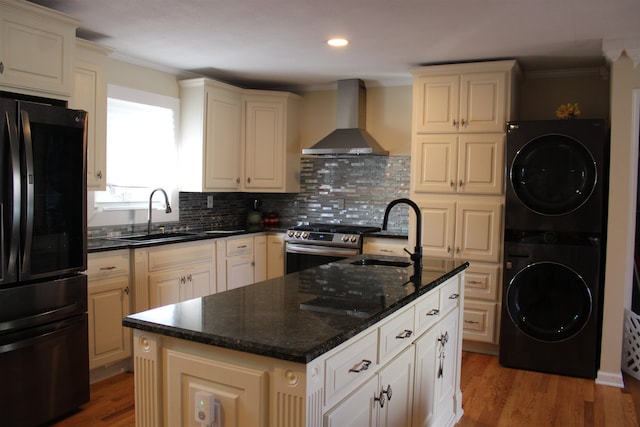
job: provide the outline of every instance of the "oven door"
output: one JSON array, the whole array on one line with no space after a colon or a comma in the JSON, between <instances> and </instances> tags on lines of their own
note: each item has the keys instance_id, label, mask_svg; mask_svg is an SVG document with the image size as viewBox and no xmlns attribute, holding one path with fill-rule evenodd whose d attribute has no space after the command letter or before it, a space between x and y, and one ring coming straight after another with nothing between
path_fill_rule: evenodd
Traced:
<instances>
[{"instance_id":1,"label":"oven door","mask_svg":"<svg viewBox=\"0 0 640 427\"><path fill-rule=\"evenodd\" d=\"M350 248L333 247L317 245L286 243L286 273L288 274L309 268L346 258L359 255L362 252L358 249Z\"/></svg>"}]
</instances>

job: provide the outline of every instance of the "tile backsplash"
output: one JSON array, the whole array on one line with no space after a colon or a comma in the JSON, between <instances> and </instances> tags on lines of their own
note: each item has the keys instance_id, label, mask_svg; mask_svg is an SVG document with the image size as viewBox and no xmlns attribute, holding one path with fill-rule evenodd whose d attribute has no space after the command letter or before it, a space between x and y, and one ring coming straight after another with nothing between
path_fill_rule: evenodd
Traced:
<instances>
[{"instance_id":1,"label":"tile backsplash","mask_svg":"<svg viewBox=\"0 0 640 427\"><path fill-rule=\"evenodd\" d=\"M277 214L282 225L291 225L301 223L338 223L360 225L381 226L386 205L395 198L409 197L410 156L330 156L332 157L301 158L301 191L297 193L231 193L225 192L203 193L180 192L180 219L178 224L163 224L166 228L185 227L195 230L246 228L247 215L252 209L254 200L258 200L258 210L265 214L272 212ZM408 211L406 205L399 205L391 212L388 229L406 232L408 228ZM90 235L103 234L110 230L89 230ZM207 207L207 200L210 195L213 201L213 207ZM112 227L114 230L123 228L132 229L137 226Z\"/></svg>"}]
</instances>

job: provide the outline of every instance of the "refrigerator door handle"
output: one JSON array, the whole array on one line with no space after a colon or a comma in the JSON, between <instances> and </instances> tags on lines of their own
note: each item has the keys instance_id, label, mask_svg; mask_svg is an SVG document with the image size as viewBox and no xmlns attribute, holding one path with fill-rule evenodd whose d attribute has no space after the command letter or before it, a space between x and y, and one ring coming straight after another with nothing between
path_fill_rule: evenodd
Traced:
<instances>
[{"instance_id":1,"label":"refrigerator door handle","mask_svg":"<svg viewBox=\"0 0 640 427\"><path fill-rule=\"evenodd\" d=\"M18 258L20 231L20 215L21 193L21 171L20 154L17 128L17 124L12 122L8 112L5 112L5 119L10 152L12 191L12 211L9 218L2 217L2 222L9 221L11 226L10 236L5 236L10 239L7 269L7 277L12 277L17 280Z\"/></svg>"},{"instance_id":2,"label":"refrigerator door handle","mask_svg":"<svg viewBox=\"0 0 640 427\"><path fill-rule=\"evenodd\" d=\"M22 248L22 262L21 269L25 278L30 276L31 264L31 250L33 235L34 213L34 175L33 152L33 147L29 115L27 111L21 110L21 118L25 157L26 173L24 184L25 186L24 191L26 199L25 207L24 238Z\"/></svg>"}]
</instances>

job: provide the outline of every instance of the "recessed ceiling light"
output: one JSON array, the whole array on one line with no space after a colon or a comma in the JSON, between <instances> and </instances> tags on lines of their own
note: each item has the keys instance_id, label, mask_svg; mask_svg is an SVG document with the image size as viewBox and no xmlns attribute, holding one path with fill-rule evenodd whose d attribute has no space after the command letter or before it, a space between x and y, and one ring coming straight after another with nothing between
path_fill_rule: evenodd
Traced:
<instances>
[{"instance_id":1,"label":"recessed ceiling light","mask_svg":"<svg viewBox=\"0 0 640 427\"><path fill-rule=\"evenodd\" d=\"M334 47L341 47L345 46L349 44L349 42L347 39L341 38L332 38L327 41L327 44Z\"/></svg>"}]
</instances>

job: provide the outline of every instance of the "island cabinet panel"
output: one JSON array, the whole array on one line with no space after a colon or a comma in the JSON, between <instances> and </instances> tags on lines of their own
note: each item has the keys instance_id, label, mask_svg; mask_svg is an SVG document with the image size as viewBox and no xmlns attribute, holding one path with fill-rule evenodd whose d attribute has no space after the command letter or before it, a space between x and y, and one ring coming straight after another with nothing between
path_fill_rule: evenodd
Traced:
<instances>
[{"instance_id":1,"label":"island cabinet panel","mask_svg":"<svg viewBox=\"0 0 640 427\"><path fill-rule=\"evenodd\" d=\"M196 393L204 392L207 397L212 396L219 405L214 419L224 420L224 427L266 426L267 396L267 376L264 371L218 362L166 349L164 356L168 370L166 390L167 426L198 427L202 425L197 418L196 407Z\"/></svg>"}]
</instances>

